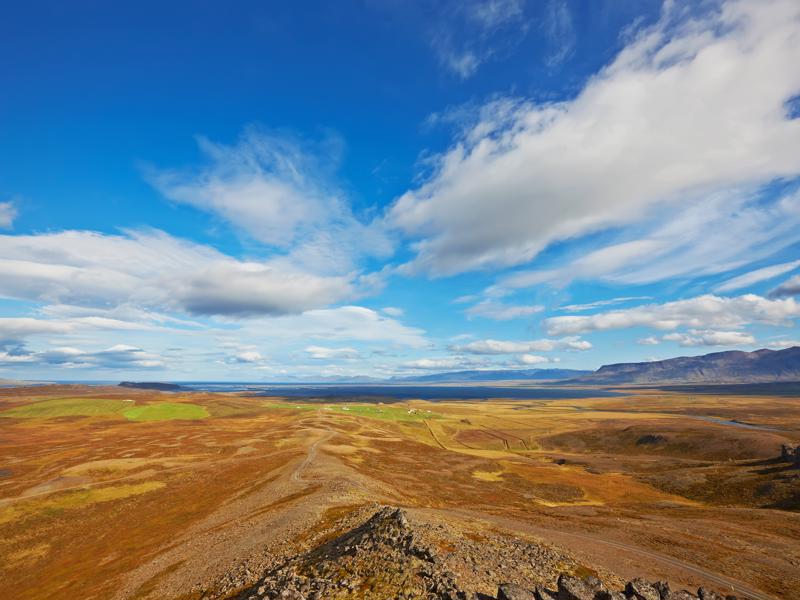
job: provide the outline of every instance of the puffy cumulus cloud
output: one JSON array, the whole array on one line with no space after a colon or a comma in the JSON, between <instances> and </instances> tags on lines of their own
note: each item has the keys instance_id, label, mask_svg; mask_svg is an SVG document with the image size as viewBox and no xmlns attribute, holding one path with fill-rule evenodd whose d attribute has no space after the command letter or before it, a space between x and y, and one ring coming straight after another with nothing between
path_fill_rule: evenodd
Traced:
<instances>
[{"instance_id":1,"label":"puffy cumulus cloud","mask_svg":"<svg viewBox=\"0 0 800 600\"><path fill-rule=\"evenodd\" d=\"M335 348L313 345L305 348L305 352L310 355L311 358L318 360L345 359L354 359L359 358L360 354L356 349L348 347Z\"/></svg>"},{"instance_id":2,"label":"puffy cumulus cloud","mask_svg":"<svg viewBox=\"0 0 800 600\"><path fill-rule=\"evenodd\" d=\"M470 354L489 355L510 354L562 350L574 350L583 351L592 348L591 343L576 336L572 336L559 339L544 339L529 341L505 341L489 339L479 340L462 345L449 346L451 351Z\"/></svg>"},{"instance_id":3,"label":"puffy cumulus cloud","mask_svg":"<svg viewBox=\"0 0 800 600\"><path fill-rule=\"evenodd\" d=\"M162 231L129 231L122 235L110 235L81 231L68 231L52 234L17 236L0 235L0 297L11 298L105 310L110 306L128 306L181 311L199 315L250 316L296 313L341 301L358 293L359 283L350 276L324 276L302 271L282 261L253 262L236 260L209 247L175 238Z\"/></svg>"},{"instance_id":4,"label":"puffy cumulus cloud","mask_svg":"<svg viewBox=\"0 0 800 600\"><path fill-rule=\"evenodd\" d=\"M729 279L716 287L714 291L721 292L726 292L741 289L762 281L769 280L794 270L800 266L800 260L798 260L757 269Z\"/></svg>"},{"instance_id":5,"label":"puffy cumulus cloud","mask_svg":"<svg viewBox=\"0 0 800 600\"><path fill-rule=\"evenodd\" d=\"M677 333L665 334L662 339L669 341L676 342L681 346L687 347L706 346L731 346L750 345L756 343L756 339L748 333L741 331L731 331L691 330L687 333Z\"/></svg>"},{"instance_id":6,"label":"puffy cumulus cloud","mask_svg":"<svg viewBox=\"0 0 800 600\"><path fill-rule=\"evenodd\" d=\"M770 296L780 298L780 297L795 296L800 296L800 275L796 275L770 291Z\"/></svg>"},{"instance_id":7,"label":"puffy cumulus cloud","mask_svg":"<svg viewBox=\"0 0 800 600\"><path fill-rule=\"evenodd\" d=\"M529 261L551 242L575 238L598 229L638 222L659 205L692 199L696 204L711 192L749 188L782 177L800 174L800 121L787 114L786 101L800 92L800 5L793 0L767 2L730 1L717 5L698 16L686 17L675 3L666 3L660 23L638 32L612 63L591 79L573 101L542 105L502 99L488 104L450 150L438 157L437 170L427 182L397 199L388 216L393 225L417 238L417 256L406 268L442 276L482 267L515 265ZM635 246L617 248L596 259L619 264L658 247L658 239ZM631 276L641 281L657 276L657 270L644 270Z\"/></svg>"},{"instance_id":8,"label":"puffy cumulus cloud","mask_svg":"<svg viewBox=\"0 0 800 600\"><path fill-rule=\"evenodd\" d=\"M306 273L288 271L266 264L225 261L208 267L174 282L170 286L174 291L174 296L185 310L195 315L214 315L235 316L276 315L302 312L309 309L331 304L353 295L354 291L351 281L343 277L322 277Z\"/></svg>"},{"instance_id":9,"label":"puffy cumulus cloud","mask_svg":"<svg viewBox=\"0 0 800 600\"><path fill-rule=\"evenodd\" d=\"M409 361L402 363L401 367L408 369L421 370L446 370L485 367L486 363L482 361L469 360L462 357L447 357L445 358L425 358Z\"/></svg>"},{"instance_id":10,"label":"puffy cumulus cloud","mask_svg":"<svg viewBox=\"0 0 800 600\"><path fill-rule=\"evenodd\" d=\"M243 133L237 144L230 146L214 143L205 138L199 138L199 145L209 161L205 167L194 171L148 171L148 178L160 192L173 201L190 205L218 216L260 242L285 252L293 264L317 272L350 271L361 256L370 255L387 256L393 248L379 222L365 223L356 218L344 193L332 183L332 168L338 164L343 144L337 137L330 137L318 143L251 127Z\"/></svg>"},{"instance_id":11,"label":"puffy cumulus cloud","mask_svg":"<svg viewBox=\"0 0 800 600\"><path fill-rule=\"evenodd\" d=\"M57 347L42 351L30 352L21 349L11 353L0 353L0 363L23 363L72 368L86 368L116 370L137 369L155 369L164 367L165 363L161 356L145 351L140 348L123 344L119 344L97 351L88 351L72 347Z\"/></svg>"},{"instance_id":12,"label":"puffy cumulus cloud","mask_svg":"<svg viewBox=\"0 0 800 600\"><path fill-rule=\"evenodd\" d=\"M559 316L546 319L544 323L549 335L575 335L589 332L636 327L646 327L669 330L685 327L700 329L737 328L750 323L760 323L774 325L790 325L792 319L800 316L800 305L793 299L772 300L752 294L729 298L709 295L659 304L651 304L630 308L599 313L588 316Z\"/></svg>"},{"instance_id":13,"label":"puffy cumulus cloud","mask_svg":"<svg viewBox=\"0 0 800 600\"><path fill-rule=\"evenodd\" d=\"M647 336L649 337L642 338L636 341L640 345L657 345L661 343L661 341L659 338L652 336Z\"/></svg>"},{"instance_id":14,"label":"puffy cumulus cloud","mask_svg":"<svg viewBox=\"0 0 800 600\"><path fill-rule=\"evenodd\" d=\"M17 216L17 209L13 202L0 202L0 229L10 229L13 225L14 221Z\"/></svg>"},{"instance_id":15,"label":"puffy cumulus cloud","mask_svg":"<svg viewBox=\"0 0 800 600\"><path fill-rule=\"evenodd\" d=\"M542 356L529 354L523 354L517 357L518 362L523 365L533 365L546 363L551 362L551 359Z\"/></svg>"},{"instance_id":16,"label":"puffy cumulus cloud","mask_svg":"<svg viewBox=\"0 0 800 600\"><path fill-rule=\"evenodd\" d=\"M510 320L532 315L542 311L545 307L537 305L512 305L490 300L485 300L468 308L464 313L469 317L481 317L496 320Z\"/></svg>"},{"instance_id":17,"label":"puffy cumulus cloud","mask_svg":"<svg viewBox=\"0 0 800 600\"><path fill-rule=\"evenodd\" d=\"M262 355L258 351L252 350L244 350L237 353L235 357L236 362L243 363L257 363L262 361L263 359Z\"/></svg>"}]
</instances>

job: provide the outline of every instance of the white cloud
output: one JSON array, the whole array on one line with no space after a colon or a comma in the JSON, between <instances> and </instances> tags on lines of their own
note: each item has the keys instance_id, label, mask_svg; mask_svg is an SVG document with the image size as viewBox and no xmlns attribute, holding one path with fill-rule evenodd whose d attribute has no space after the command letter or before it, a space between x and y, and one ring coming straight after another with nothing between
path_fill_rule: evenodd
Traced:
<instances>
[{"instance_id":1,"label":"white cloud","mask_svg":"<svg viewBox=\"0 0 800 600\"><path fill-rule=\"evenodd\" d=\"M770 291L770 296L773 297L800 296L800 275L797 275L784 282L774 289Z\"/></svg>"},{"instance_id":2,"label":"white cloud","mask_svg":"<svg viewBox=\"0 0 800 600\"><path fill-rule=\"evenodd\" d=\"M549 52L545 57L545 64L549 67L556 67L569 58L573 53L576 41L576 35L573 23L572 15L566 0L550 0L546 7L544 23L544 30L551 48Z\"/></svg>"},{"instance_id":3,"label":"white cloud","mask_svg":"<svg viewBox=\"0 0 800 600\"><path fill-rule=\"evenodd\" d=\"M351 276L324 276L302 271L280 261L239 261L208 247L172 237L160 231L130 231L121 236L79 231L66 231L61 233L20 236L0 235L0 297L91 307L130 305L149 308L177 310L203 315L247 316L295 313L332 304L358 295L360 283Z\"/></svg>"},{"instance_id":4,"label":"white cloud","mask_svg":"<svg viewBox=\"0 0 800 600\"><path fill-rule=\"evenodd\" d=\"M793 0L767 2L729 2L697 18L676 21L675 4L668 3L660 23L639 33L608 67L592 78L574 100L548 106L504 100L486 105L478 122L439 158L438 169L430 181L398 198L390 213L391 223L418 239L417 254L409 269L443 275L489 266L508 266L527 262L553 241L569 239L597 230L641 221L659 203L693 200L697 204L711 192L751 188L780 177L792 177L800 172L800 120L786 118L785 101L800 91L800 18L800 6ZM643 248L633 248L617 260L624 262ZM632 276L642 281L654 276L646 271Z\"/></svg>"},{"instance_id":5,"label":"white cloud","mask_svg":"<svg viewBox=\"0 0 800 600\"><path fill-rule=\"evenodd\" d=\"M728 346L751 345L756 343L756 339L748 333L740 331L726 331L696 330L692 329L687 333L677 333L665 334L662 339L666 341L678 342L680 346L688 347L705 346Z\"/></svg>"},{"instance_id":6,"label":"white cloud","mask_svg":"<svg viewBox=\"0 0 800 600\"><path fill-rule=\"evenodd\" d=\"M254 319L243 323L234 333L239 340L261 339L266 333L269 340L276 343L288 340L323 340L379 342L384 346L388 344L402 347L423 348L430 345L424 336L424 330L407 326L396 320L364 307L354 306L345 306L337 308L310 310L298 315L288 315L265 319Z\"/></svg>"},{"instance_id":7,"label":"white cloud","mask_svg":"<svg viewBox=\"0 0 800 600\"><path fill-rule=\"evenodd\" d=\"M726 292L744 288L756 283L774 278L794 270L800 266L800 260L766 267L751 271L730 279L717 286L714 291L721 292Z\"/></svg>"},{"instance_id":8,"label":"white cloud","mask_svg":"<svg viewBox=\"0 0 800 600\"><path fill-rule=\"evenodd\" d=\"M417 369L427 369L432 370L454 368L460 366L459 360L450 358L446 359L432 359L426 358L424 359L419 359L403 363L404 368Z\"/></svg>"},{"instance_id":9,"label":"white cloud","mask_svg":"<svg viewBox=\"0 0 800 600\"><path fill-rule=\"evenodd\" d=\"M15 206L12 202L0 202L0 229L10 229L13 225L13 223L17 216L17 210Z\"/></svg>"},{"instance_id":10,"label":"white cloud","mask_svg":"<svg viewBox=\"0 0 800 600\"><path fill-rule=\"evenodd\" d=\"M356 218L344 193L331 183L333 177L332 168L338 164L343 144L337 137L330 137L317 144L304 140L251 127L245 131L236 145L228 146L199 137L199 146L208 159L208 165L199 171L149 171L148 178L167 198L215 214L264 244L286 252L292 266L314 271L345 272L351 270L361 257L373 255L387 256L393 249L379 222L363 223Z\"/></svg>"},{"instance_id":11,"label":"white cloud","mask_svg":"<svg viewBox=\"0 0 800 600\"><path fill-rule=\"evenodd\" d=\"M56 366L68 368L84 368L118 370L156 369L164 367L165 363L159 355L145 351L137 347L123 344L118 344L111 347L96 351L87 351L72 347L57 347L42 351L30 352L21 349L14 353L0 353L0 364L7 363L30 363L48 366Z\"/></svg>"},{"instance_id":12,"label":"white cloud","mask_svg":"<svg viewBox=\"0 0 800 600\"><path fill-rule=\"evenodd\" d=\"M549 358L541 356L528 354L523 354L517 357L517 361L521 364L526 365L533 365L545 363L550 362Z\"/></svg>"},{"instance_id":13,"label":"white cloud","mask_svg":"<svg viewBox=\"0 0 800 600\"><path fill-rule=\"evenodd\" d=\"M528 341L506 341L489 339L479 340L462 345L452 346L449 349L455 352L484 355L510 354L562 350L574 350L583 351L592 348L591 343L578 337L571 336L559 339L544 339Z\"/></svg>"},{"instance_id":14,"label":"white cloud","mask_svg":"<svg viewBox=\"0 0 800 600\"><path fill-rule=\"evenodd\" d=\"M402 308L394 307L383 307L382 312L392 317L401 317L406 313Z\"/></svg>"},{"instance_id":15,"label":"white cloud","mask_svg":"<svg viewBox=\"0 0 800 600\"><path fill-rule=\"evenodd\" d=\"M236 354L235 358L237 362L244 363L254 363L261 362L263 359L262 355L257 351L253 350L246 350L240 352Z\"/></svg>"},{"instance_id":16,"label":"white cloud","mask_svg":"<svg viewBox=\"0 0 800 600\"><path fill-rule=\"evenodd\" d=\"M537 305L511 305L489 300L485 300L467 309L464 313L469 317L481 317L496 320L510 320L531 315L541 312L545 307Z\"/></svg>"},{"instance_id":17,"label":"white cloud","mask_svg":"<svg viewBox=\"0 0 800 600\"><path fill-rule=\"evenodd\" d=\"M781 339L777 340L773 340L764 345L768 348L779 350L797 346L800 347L800 340L786 339Z\"/></svg>"},{"instance_id":18,"label":"white cloud","mask_svg":"<svg viewBox=\"0 0 800 600\"><path fill-rule=\"evenodd\" d=\"M549 335L573 335L596 331L637 327L647 327L666 330L688 327L699 329L736 328L752 323L761 323L775 325L788 325L793 318L800 317L800 305L793 299L771 300L752 294L729 298L709 295L659 304L644 305L632 308L599 313L589 316L557 316L544 320Z\"/></svg>"},{"instance_id":19,"label":"white cloud","mask_svg":"<svg viewBox=\"0 0 800 600\"><path fill-rule=\"evenodd\" d=\"M649 336L638 340L637 343L640 345L657 345L661 343L661 342L658 338L653 336Z\"/></svg>"},{"instance_id":20,"label":"white cloud","mask_svg":"<svg viewBox=\"0 0 800 600\"><path fill-rule=\"evenodd\" d=\"M21 318L0 318L0 347L5 344L16 343L21 342L32 335L43 334L62 334L71 331L73 327L67 323L36 319L32 318L23 317Z\"/></svg>"},{"instance_id":21,"label":"white cloud","mask_svg":"<svg viewBox=\"0 0 800 600\"><path fill-rule=\"evenodd\" d=\"M427 5L421 18L430 23L429 34L429 41L441 65L462 79L466 79L474 75L481 65L507 53L511 49L523 38L528 28L524 13L524 0L469 0L471 1L443 2L431 6ZM407 3L403 3L402 7L407 8Z\"/></svg>"},{"instance_id":22,"label":"white cloud","mask_svg":"<svg viewBox=\"0 0 800 600\"><path fill-rule=\"evenodd\" d=\"M592 251L562 267L547 269L518 271L501 279L486 291L491 294L504 294L511 290L546 283L563 286L575 279L600 279L623 284L643 284L680 277L700 276L725 272L757 260L764 259L796 242L800 228L800 194L796 191L774 200L765 200L758 195L751 196L740 190L709 194L702 202L694 202L679 211L661 210L648 224L650 231L642 234L641 227L623 230L622 240ZM635 238L625 240L626 234Z\"/></svg>"},{"instance_id":23,"label":"white cloud","mask_svg":"<svg viewBox=\"0 0 800 600\"><path fill-rule=\"evenodd\" d=\"M563 306L562 309L571 312L581 312L606 306L628 302L638 300L648 300L652 298L648 296L633 296L629 297L620 297L606 300L602 300L583 304L575 304Z\"/></svg>"},{"instance_id":24,"label":"white cloud","mask_svg":"<svg viewBox=\"0 0 800 600\"><path fill-rule=\"evenodd\" d=\"M483 29L488 30L497 28L505 24L519 20L523 17L524 0L484 0L471 3L465 3L468 17L480 25Z\"/></svg>"},{"instance_id":25,"label":"white cloud","mask_svg":"<svg viewBox=\"0 0 800 600\"><path fill-rule=\"evenodd\" d=\"M322 277L306 273L282 270L270 265L254 263L243 263L225 260L174 282L171 286L174 296L183 308L193 315L209 315L250 316L262 314L284 314L302 312L312 308L332 304L354 295L352 283L343 277Z\"/></svg>"},{"instance_id":26,"label":"white cloud","mask_svg":"<svg viewBox=\"0 0 800 600\"><path fill-rule=\"evenodd\" d=\"M478 366L483 366L483 363L477 363L463 359L462 357L451 357L449 358L424 358L405 362L401 366L408 369L433 370L460 369Z\"/></svg>"},{"instance_id":27,"label":"white cloud","mask_svg":"<svg viewBox=\"0 0 800 600\"><path fill-rule=\"evenodd\" d=\"M312 345L305 348L305 352L309 354L314 359L320 360L343 359L354 359L359 358L360 354L356 349L348 347L335 348Z\"/></svg>"}]
</instances>

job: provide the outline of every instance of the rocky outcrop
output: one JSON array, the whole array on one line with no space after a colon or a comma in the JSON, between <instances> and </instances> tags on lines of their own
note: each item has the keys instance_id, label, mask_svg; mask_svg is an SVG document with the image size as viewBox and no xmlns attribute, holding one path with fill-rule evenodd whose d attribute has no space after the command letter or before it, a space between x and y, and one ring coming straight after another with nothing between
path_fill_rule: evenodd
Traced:
<instances>
[{"instance_id":1,"label":"rocky outcrop","mask_svg":"<svg viewBox=\"0 0 800 600\"><path fill-rule=\"evenodd\" d=\"M673 591L667 582L651 582L638 578L628 582L623 590L618 591L607 589L603 582L594 577L580 578L569 575L563 574L558 579L557 590L549 590L542 588L538 588L530 592L535 600L737 600L736 596L729 595L724 596L708 590L701 588L694 594L686 590ZM498 591L498 599L503 600L502 585Z\"/></svg>"},{"instance_id":2,"label":"rocky outcrop","mask_svg":"<svg viewBox=\"0 0 800 600\"><path fill-rule=\"evenodd\" d=\"M428 600L732 600L734 596L722 596L701 588L696 594L688 591L672 591L667 583L634 579L619 589L613 589L596 577L581 578L565 573L558 577L555 590L539 585L521 585L519 580L500 583L495 596L470 590L465 579L448 570L449 560L461 549L470 554L474 549L455 540L445 552L449 558L441 556L441 542L430 544L429 527L419 528L411 525L403 509L385 507L377 512L359 526L306 552L289 558L231 597L237 600L324 600L369 599ZM503 552L503 567L508 575L518 575L526 566L513 557L520 554L513 548L507 546ZM538 556L551 568L555 564L545 550L540 549L526 555L535 562ZM552 575L543 580L553 582Z\"/></svg>"},{"instance_id":3,"label":"rocky outcrop","mask_svg":"<svg viewBox=\"0 0 800 600\"><path fill-rule=\"evenodd\" d=\"M795 467L800 468L800 444L783 444L781 450L781 458L786 462L792 463Z\"/></svg>"},{"instance_id":4,"label":"rocky outcrop","mask_svg":"<svg viewBox=\"0 0 800 600\"><path fill-rule=\"evenodd\" d=\"M291 559L268 573L255 585L239 594L237 598L243 600L319 600L369 597L380 598L427 598L439 600L455 600L468 597L457 586L451 574L439 568L433 551L422 544L409 526L405 513L401 509L384 508L359 527L313 550Z\"/></svg>"}]
</instances>

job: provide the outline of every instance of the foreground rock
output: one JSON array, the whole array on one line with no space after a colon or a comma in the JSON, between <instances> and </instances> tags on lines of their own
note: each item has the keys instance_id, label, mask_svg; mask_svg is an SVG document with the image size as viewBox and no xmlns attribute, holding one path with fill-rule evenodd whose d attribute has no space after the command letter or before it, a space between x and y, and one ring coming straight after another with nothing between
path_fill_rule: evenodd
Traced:
<instances>
[{"instance_id":1,"label":"foreground rock","mask_svg":"<svg viewBox=\"0 0 800 600\"><path fill-rule=\"evenodd\" d=\"M562 574L558 579L557 590L550 590L543 588L538 588L531 592L530 598L537 600L737 600L736 596L728 595L724 596L702 588L698 590L696 595L686 590L675 591L670 589L669 583L663 582L651 582L638 578L628 582L623 590L617 591L609 590L599 579L592 577L583 579L573 576ZM498 591L498 599L503 600L503 585Z\"/></svg>"},{"instance_id":2,"label":"foreground rock","mask_svg":"<svg viewBox=\"0 0 800 600\"><path fill-rule=\"evenodd\" d=\"M781 458L786 462L792 463L795 467L800 468L800 444L783 444L781 450Z\"/></svg>"},{"instance_id":3,"label":"foreground rock","mask_svg":"<svg viewBox=\"0 0 800 600\"><path fill-rule=\"evenodd\" d=\"M475 547L452 536L448 550L442 553L442 538L436 536L435 527L428 524L423 528L413 527L403 509L383 508L357 527L308 551L288 558L233 596L225 596L239 600L343 600L347 599L504 600L733 600L735 596L725 596L701 589L695 594L688 591L672 591L667 583L634 579L618 590L611 589L596 577L581 578L563 573L557 578L556 590L540 585L523 585L519 581L553 581L552 569L557 565L569 565L562 557L549 554L547 550L521 542L503 547L501 568L496 573L500 583L495 594L477 593L469 587L470 579L454 560L454 556L478 571L494 573L485 563L476 564ZM486 540L484 548L488 556L495 552L488 547L497 543ZM528 574L524 579L518 576L524 571Z\"/></svg>"}]
</instances>

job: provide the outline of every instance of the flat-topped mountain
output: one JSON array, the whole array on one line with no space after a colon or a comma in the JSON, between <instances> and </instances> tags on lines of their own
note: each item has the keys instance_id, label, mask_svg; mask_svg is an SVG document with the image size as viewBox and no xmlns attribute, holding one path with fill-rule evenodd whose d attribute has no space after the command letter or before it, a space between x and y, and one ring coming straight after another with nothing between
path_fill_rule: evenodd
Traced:
<instances>
[{"instance_id":1,"label":"flat-topped mountain","mask_svg":"<svg viewBox=\"0 0 800 600\"><path fill-rule=\"evenodd\" d=\"M800 346L779 350L763 349L751 352L737 351L718 352L694 357L681 357L658 361L633 363L622 363L603 366L593 373L570 380L571 383L606 385L613 384L668 384L717 383L762 383L800 381Z\"/></svg>"}]
</instances>

